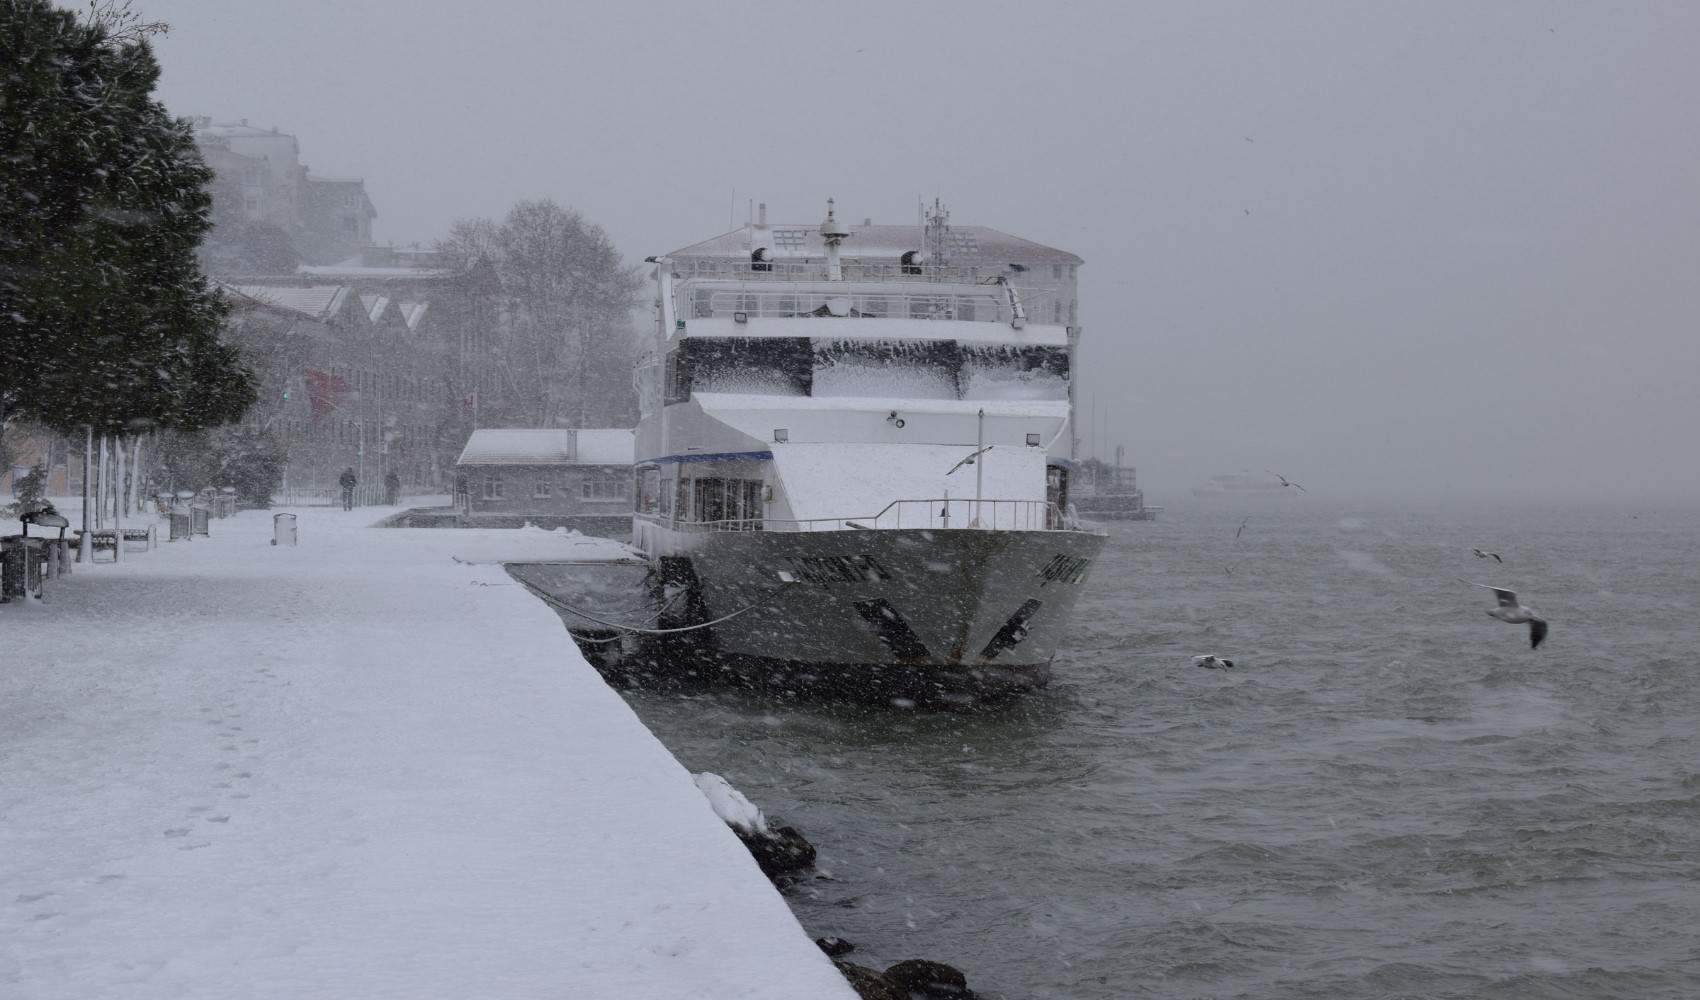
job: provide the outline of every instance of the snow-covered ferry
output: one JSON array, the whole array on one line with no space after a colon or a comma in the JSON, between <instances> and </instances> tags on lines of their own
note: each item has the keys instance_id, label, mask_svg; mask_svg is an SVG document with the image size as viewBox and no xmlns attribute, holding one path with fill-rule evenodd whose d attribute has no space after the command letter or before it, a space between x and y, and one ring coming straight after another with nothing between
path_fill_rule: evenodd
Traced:
<instances>
[{"instance_id":1,"label":"snow-covered ferry","mask_svg":"<svg viewBox=\"0 0 1700 1000\"><path fill-rule=\"evenodd\" d=\"M633 542L650 560L658 629L684 629L695 662L765 684L847 689L891 698L952 699L1041 686L1105 536L1079 527L1067 509L1075 256L982 228L952 228L942 208L915 226L843 226L830 203L819 227L768 226L764 217L713 241L656 258L657 322L654 352L638 372L641 418L636 432L637 480Z\"/></svg>"}]
</instances>

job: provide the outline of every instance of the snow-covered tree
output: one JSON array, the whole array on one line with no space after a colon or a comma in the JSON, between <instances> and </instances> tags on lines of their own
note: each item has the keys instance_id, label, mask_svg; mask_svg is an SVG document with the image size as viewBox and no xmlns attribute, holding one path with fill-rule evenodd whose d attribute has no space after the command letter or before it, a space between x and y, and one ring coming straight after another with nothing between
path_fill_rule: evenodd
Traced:
<instances>
[{"instance_id":1,"label":"snow-covered tree","mask_svg":"<svg viewBox=\"0 0 1700 1000\"><path fill-rule=\"evenodd\" d=\"M0 0L0 201L0 423L20 416L67 433L89 425L104 433L155 427L192 429L236 420L255 397L251 377L232 348L218 339L224 308L200 271L195 252L207 228L209 172L184 121L172 118L151 96L160 71L145 37L150 25L121 18L128 5L108 5L125 34L109 36L97 4L87 24L44 0Z\"/></svg>"}]
</instances>

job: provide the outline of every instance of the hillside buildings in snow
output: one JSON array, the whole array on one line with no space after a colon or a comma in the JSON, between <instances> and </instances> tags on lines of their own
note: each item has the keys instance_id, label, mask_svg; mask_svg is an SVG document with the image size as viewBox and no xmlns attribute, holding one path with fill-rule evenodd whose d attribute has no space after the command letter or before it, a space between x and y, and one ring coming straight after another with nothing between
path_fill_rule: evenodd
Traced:
<instances>
[{"instance_id":1,"label":"hillside buildings in snow","mask_svg":"<svg viewBox=\"0 0 1700 1000\"><path fill-rule=\"evenodd\" d=\"M299 144L293 134L250 126L245 119L233 123L194 118L194 140L214 174L212 215L217 227L208 245L208 267L214 273L275 273L282 250L290 250L301 264L324 265L346 261L372 242L372 220L378 215L360 178L317 175L301 162ZM279 234L288 240L288 248L273 245Z\"/></svg>"}]
</instances>

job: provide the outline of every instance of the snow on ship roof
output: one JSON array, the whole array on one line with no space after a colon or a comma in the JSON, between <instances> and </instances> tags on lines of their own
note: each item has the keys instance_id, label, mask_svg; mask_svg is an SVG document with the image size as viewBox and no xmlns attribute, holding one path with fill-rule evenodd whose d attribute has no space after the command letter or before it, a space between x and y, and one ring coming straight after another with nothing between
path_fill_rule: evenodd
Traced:
<instances>
[{"instance_id":1,"label":"snow on ship roof","mask_svg":"<svg viewBox=\"0 0 1700 1000\"><path fill-rule=\"evenodd\" d=\"M631 465L634 461L633 431L626 429L532 429L499 428L474 431L457 461L457 465Z\"/></svg>"},{"instance_id":2,"label":"snow on ship roof","mask_svg":"<svg viewBox=\"0 0 1700 1000\"><path fill-rule=\"evenodd\" d=\"M668 257L714 257L747 259L752 250L763 246L779 256L825 256L825 246L817 223L806 225L777 224L765 228L748 225L716 237L671 252ZM946 254L948 261L967 263L1057 263L1077 265L1084 261L1074 254L982 226L951 226L946 234ZM898 258L906 251L927 249L932 246L927 227L916 225L846 225L849 235L840 249L845 260L867 257Z\"/></svg>"},{"instance_id":3,"label":"snow on ship roof","mask_svg":"<svg viewBox=\"0 0 1700 1000\"><path fill-rule=\"evenodd\" d=\"M969 445L902 445L853 443L785 444L772 448L775 471L795 520L875 517L894 500L973 500L976 488L976 466L961 465L953 475L948 472L976 449ZM982 464L981 496L987 500L1045 500L1046 454L1038 448L994 447L978 458Z\"/></svg>"}]
</instances>

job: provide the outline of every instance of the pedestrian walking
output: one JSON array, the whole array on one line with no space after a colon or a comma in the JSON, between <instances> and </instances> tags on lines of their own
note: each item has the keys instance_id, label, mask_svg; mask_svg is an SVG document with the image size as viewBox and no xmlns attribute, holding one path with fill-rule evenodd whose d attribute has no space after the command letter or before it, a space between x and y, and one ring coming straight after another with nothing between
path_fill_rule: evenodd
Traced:
<instances>
[{"instance_id":1,"label":"pedestrian walking","mask_svg":"<svg viewBox=\"0 0 1700 1000\"><path fill-rule=\"evenodd\" d=\"M344 511L351 511L353 507L354 491L357 484L357 477L352 467L347 467L341 475L338 480L342 490L343 507Z\"/></svg>"},{"instance_id":2,"label":"pedestrian walking","mask_svg":"<svg viewBox=\"0 0 1700 1000\"><path fill-rule=\"evenodd\" d=\"M399 476L393 469L386 473L384 480L386 505L393 506L398 504L401 482Z\"/></svg>"}]
</instances>

